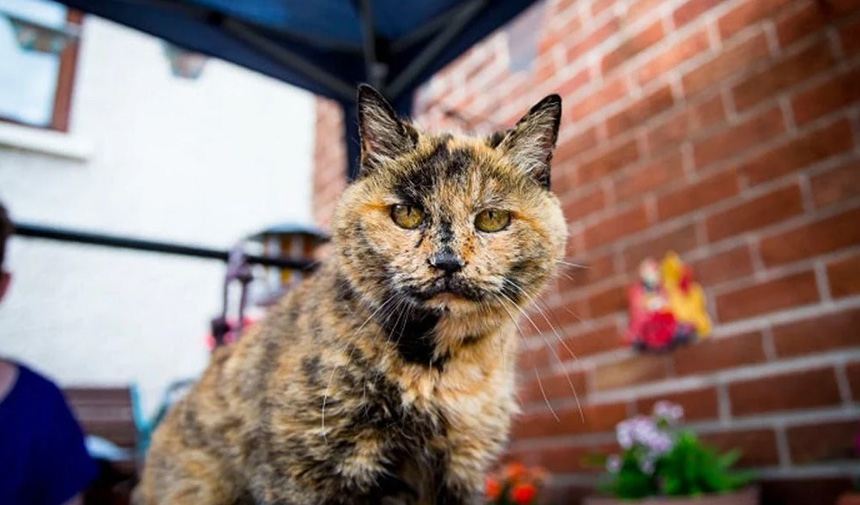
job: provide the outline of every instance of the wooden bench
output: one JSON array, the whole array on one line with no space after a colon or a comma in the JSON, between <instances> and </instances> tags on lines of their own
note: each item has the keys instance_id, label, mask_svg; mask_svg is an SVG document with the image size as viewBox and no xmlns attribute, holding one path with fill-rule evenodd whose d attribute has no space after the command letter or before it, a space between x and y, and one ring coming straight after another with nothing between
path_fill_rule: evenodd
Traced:
<instances>
[{"instance_id":1,"label":"wooden bench","mask_svg":"<svg viewBox=\"0 0 860 505\"><path fill-rule=\"evenodd\" d=\"M131 389L127 387L71 387L63 390L72 411L86 435L96 436L107 440L122 448L137 452L137 433ZM92 484L85 494L85 505L125 505L129 503L130 492L137 480L138 462L133 457L119 461L100 461L100 477Z\"/></svg>"},{"instance_id":2,"label":"wooden bench","mask_svg":"<svg viewBox=\"0 0 860 505\"><path fill-rule=\"evenodd\" d=\"M88 387L72 387L63 390L75 416L86 434L100 437L110 441L122 448L129 449L135 449L137 444L137 430L134 417L134 410L130 387L112 387L108 388Z\"/></svg>"}]
</instances>

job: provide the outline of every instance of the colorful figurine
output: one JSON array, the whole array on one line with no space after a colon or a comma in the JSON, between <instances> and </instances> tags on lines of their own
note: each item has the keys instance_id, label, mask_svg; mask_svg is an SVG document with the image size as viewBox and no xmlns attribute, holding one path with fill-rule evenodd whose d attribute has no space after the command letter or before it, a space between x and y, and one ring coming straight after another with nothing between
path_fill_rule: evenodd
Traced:
<instances>
[{"instance_id":1,"label":"colorful figurine","mask_svg":"<svg viewBox=\"0 0 860 505\"><path fill-rule=\"evenodd\" d=\"M700 285L694 282L692 270L680 260L677 254L669 251L660 265L650 257L641 263L639 270L639 281L629 289L630 325L627 340L633 346L643 350L667 350L679 344L706 337L710 333L711 325L706 309L704 293Z\"/></svg>"}]
</instances>

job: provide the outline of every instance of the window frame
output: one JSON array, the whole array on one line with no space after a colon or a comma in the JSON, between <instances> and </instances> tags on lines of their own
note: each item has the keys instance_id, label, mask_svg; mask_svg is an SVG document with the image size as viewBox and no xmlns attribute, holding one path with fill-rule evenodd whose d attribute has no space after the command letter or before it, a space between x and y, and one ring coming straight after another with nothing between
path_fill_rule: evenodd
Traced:
<instances>
[{"instance_id":1,"label":"window frame","mask_svg":"<svg viewBox=\"0 0 860 505\"><path fill-rule=\"evenodd\" d=\"M63 133L68 133L70 124L73 91L79 53L80 37L72 39L58 56L59 60L56 88L52 109L51 122L44 126L29 124L0 114L0 122L10 123L39 130L48 130ZM83 12L71 8L67 8L66 22L81 27L83 18Z\"/></svg>"}]
</instances>

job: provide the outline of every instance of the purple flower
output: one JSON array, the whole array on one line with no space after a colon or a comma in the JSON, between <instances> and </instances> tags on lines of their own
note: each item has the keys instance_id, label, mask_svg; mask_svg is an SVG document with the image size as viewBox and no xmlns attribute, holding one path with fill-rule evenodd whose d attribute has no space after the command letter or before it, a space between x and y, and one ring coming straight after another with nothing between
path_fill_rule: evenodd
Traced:
<instances>
[{"instance_id":1,"label":"purple flower","mask_svg":"<svg viewBox=\"0 0 860 505\"><path fill-rule=\"evenodd\" d=\"M654 417L665 421L670 425L674 425L683 419L684 413L683 408L679 405L666 401L660 401L655 404L653 411Z\"/></svg>"}]
</instances>

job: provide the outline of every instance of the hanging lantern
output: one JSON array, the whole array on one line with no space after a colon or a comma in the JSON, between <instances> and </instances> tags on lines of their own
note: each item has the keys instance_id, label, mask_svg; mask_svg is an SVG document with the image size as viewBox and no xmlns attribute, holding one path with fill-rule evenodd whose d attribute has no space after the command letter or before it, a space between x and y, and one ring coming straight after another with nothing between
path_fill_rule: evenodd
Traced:
<instances>
[{"instance_id":1,"label":"hanging lantern","mask_svg":"<svg viewBox=\"0 0 860 505\"><path fill-rule=\"evenodd\" d=\"M67 45L79 37L80 33L80 26L68 24L62 27L54 27L31 20L25 19L6 12L1 14L8 19L12 27L17 44L22 50L57 55L61 53Z\"/></svg>"},{"instance_id":2,"label":"hanging lantern","mask_svg":"<svg viewBox=\"0 0 860 505\"><path fill-rule=\"evenodd\" d=\"M206 55L192 51L187 50L164 41L164 49L165 55L169 61L172 75L176 77L193 80L199 78L202 73L208 59Z\"/></svg>"}]
</instances>

